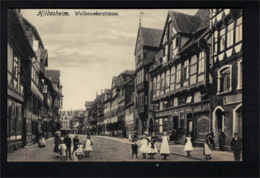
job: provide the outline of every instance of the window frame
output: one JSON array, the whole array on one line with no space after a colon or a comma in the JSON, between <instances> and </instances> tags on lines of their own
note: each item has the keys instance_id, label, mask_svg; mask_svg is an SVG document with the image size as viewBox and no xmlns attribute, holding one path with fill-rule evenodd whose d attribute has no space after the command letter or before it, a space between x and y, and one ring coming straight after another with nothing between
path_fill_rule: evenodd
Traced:
<instances>
[{"instance_id":1,"label":"window frame","mask_svg":"<svg viewBox=\"0 0 260 178\"><path fill-rule=\"evenodd\" d=\"M243 37L243 20L242 16L237 19L236 20L236 24L234 28L236 29L234 30L235 32L235 43L238 43L242 41ZM240 31L239 35L240 34L238 37L238 31L239 33ZM241 38L238 38L239 37Z\"/></svg>"},{"instance_id":2,"label":"window frame","mask_svg":"<svg viewBox=\"0 0 260 178\"><path fill-rule=\"evenodd\" d=\"M237 71L238 69L237 73L238 77L237 75L237 90L238 90L242 89L243 85L243 72L242 57L237 63Z\"/></svg>"},{"instance_id":3,"label":"window frame","mask_svg":"<svg viewBox=\"0 0 260 178\"><path fill-rule=\"evenodd\" d=\"M218 76L217 85L217 95L227 93L232 91L232 65L230 64L231 65L226 65L221 67L218 71L218 73L217 78ZM229 90L224 90L224 86L222 87L223 89L222 88L223 92L222 90L221 92L221 85L224 85L220 83L225 81L220 81L223 80L222 74L224 70L227 70L228 69L230 70L229 79L230 80L229 83L230 87L229 85Z\"/></svg>"},{"instance_id":4,"label":"window frame","mask_svg":"<svg viewBox=\"0 0 260 178\"><path fill-rule=\"evenodd\" d=\"M189 70L190 66L189 68L190 64L189 59L185 60L184 62L183 71L184 69L183 74L183 79L184 81L189 80L189 74L190 74Z\"/></svg>"},{"instance_id":5,"label":"window frame","mask_svg":"<svg viewBox=\"0 0 260 178\"><path fill-rule=\"evenodd\" d=\"M199 53L198 66L198 75L199 75L205 72L205 53L206 52L202 51Z\"/></svg>"},{"instance_id":6,"label":"window frame","mask_svg":"<svg viewBox=\"0 0 260 178\"><path fill-rule=\"evenodd\" d=\"M228 48L234 45L234 34L235 24L236 23L232 22L227 26L227 40L226 38L227 44L227 48Z\"/></svg>"},{"instance_id":7,"label":"window frame","mask_svg":"<svg viewBox=\"0 0 260 178\"><path fill-rule=\"evenodd\" d=\"M176 82L177 84L181 82L181 63L177 65L176 72Z\"/></svg>"}]
</instances>

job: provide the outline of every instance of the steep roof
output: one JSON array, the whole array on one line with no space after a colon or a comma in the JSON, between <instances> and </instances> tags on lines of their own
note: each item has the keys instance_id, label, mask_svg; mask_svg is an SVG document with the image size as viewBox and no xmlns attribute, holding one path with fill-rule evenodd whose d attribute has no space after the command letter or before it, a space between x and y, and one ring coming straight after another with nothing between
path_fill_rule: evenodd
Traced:
<instances>
[{"instance_id":1,"label":"steep roof","mask_svg":"<svg viewBox=\"0 0 260 178\"><path fill-rule=\"evenodd\" d=\"M135 70L126 70L121 73L121 74L132 75L135 73Z\"/></svg>"},{"instance_id":2,"label":"steep roof","mask_svg":"<svg viewBox=\"0 0 260 178\"><path fill-rule=\"evenodd\" d=\"M60 70L45 70L45 75L50 81L51 79L51 83L52 82L58 83L59 81L60 74Z\"/></svg>"},{"instance_id":3,"label":"steep roof","mask_svg":"<svg viewBox=\"0 0 260 178\"><path fill-rule=\"evenodd\" d=\"M178 12L173 11L169 11L169 15L172 17L173 21L173 25L176 30L177 31L179 32L191 34L196 32L201 24L202 20L200 16L198 16L194 15L194 16Z\"/></svg>"},{"instance_id":4,"label":"steep roof","mask_svg":"<svg viewBox=\"0 0 260 178\"><path fill-rule=\"evenodd\" d=\"M210 10L208 9L199 9L195 15L196 16L200 17L202 20L202 21L197 31L198 31L208 26L209 26L210 20Z\"/></svg>"},{"instance_id":5,"label":"steep roof","mask_svg":"<svg viewBox=\"0 0 260 178\"><path fill-rule=\"evenodd\" d=\"M154 47L158 47L160 42L160 39L162 34L162 30L158 29L155 29L142 27L140 29L143 41L143 45L148 46Z\"/></svg>"}]
</instances>

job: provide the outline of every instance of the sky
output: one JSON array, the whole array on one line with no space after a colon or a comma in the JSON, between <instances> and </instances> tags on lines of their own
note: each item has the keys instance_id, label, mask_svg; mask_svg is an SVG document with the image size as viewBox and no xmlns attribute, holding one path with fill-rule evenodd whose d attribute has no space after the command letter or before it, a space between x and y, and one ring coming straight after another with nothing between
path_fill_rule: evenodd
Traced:
<instances>
[{"instance_id":1,"label":"sky","mask_svg":"<svg viewBox=\"0 0 260 178\"><path fill-rule=\"evenodd\" d=\"M96 93L100 94L102 89L111 89L112 76L117 76L125 70L135 70L135 61L134 52L138 29L140 12L142 12L141 19L141 23L142 27L162 29L164 25L168 11L171 10L193 15L197 12L197 9L161 9L146 10L140 9L132 10L104 9L100 10L96 9L92 10L88 10L80 9L81 12L117 12L118 16L75 16L75 11L80 11L76 9L58 9L59 12L69 12L70 16L37 16L39 10L35 9L22 9L22 16L35 26L43 42L44 46L48 51L48 65L47 69L53 69L60 70L61 74L60 79L63 86L63 110L69 110L84 109L85 101L92 101L96 98ZM56 11L53 8L49 11ZM40 9L44 11L49 9Z\"/></svg>"}]
</instances>

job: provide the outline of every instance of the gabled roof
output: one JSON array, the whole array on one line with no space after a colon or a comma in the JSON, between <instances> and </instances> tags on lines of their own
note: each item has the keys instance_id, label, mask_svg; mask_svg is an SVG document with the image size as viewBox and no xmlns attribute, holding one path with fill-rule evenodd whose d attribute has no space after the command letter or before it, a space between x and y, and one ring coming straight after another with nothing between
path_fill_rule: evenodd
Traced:
<instances>
[{"instance_id":1,"label":"gabled roof","mask_svg":"<svg viewBox=\"0 0 260 178\"><path fill-rule=\"evenodd\" d=\"M142 43L144 46L155 47L159 47L160 41L162 34L162 30L158 29L149 28L143 27L139 27L137 36L135 48L135 53L136 51L137 44L138 42L138 38L140 34L141 36Z\"/></svg>"},{"instance_id":2,"label":"gabled roof","mask_svg":"<svg viewBox=\"0 0 260 178\"><path fill-rule=\"evenodd\" d=\"M31 24L28 20L23 17L23 22L30 26L32 29L34 33L34 34L39 41L43 48L44 48L44 46L40 36L35 26Z\"/></svg>"},{"instance_id":3,"label":"gabled roof","mask_svg":"<svg viewBox=\"0 0 260 178\"><path fill-rule=\"evenodd\" d=\"M199 9L195 15L196 16L200 17L202 20L202 21L197 31L198 31L208 26L209 26L210 20L210 10L208 9Z\"/></svg>"},{"instance_id":4,"label":"gabled roof","mask_svg":"<svg viewBox=\"0 0 260 178\"><path fill-rule=\"evenodd\" d=\"M173 11L169 11L169 15L171 16L173 23L173 25L177 32L191 34L196 32L200 25L202 21L202 20L200 16L194 16L178 12Z\"/></svg>"},{"instance_id":5,"label":"gabled roof","mask_svg":"<svg viewBox=\"0 0 260 178\"><path fill-rule=\"evenodd\" d=\"M45 70L45 75L51 82L58 83L59 81L60 74L60 70Z\"/></svg>"},{"instance_id":6,"label":"gabled roof","mask_svg":"<svg viewBox=\"0 0 260 178\"><path fill-rule=\"evenodd\" d=\"M144 46L158 47L160 42L160 38L162 34L162 30L149 28L141 27L140 29L141 31L143 43Z\"/></svg>"}]
</instances>

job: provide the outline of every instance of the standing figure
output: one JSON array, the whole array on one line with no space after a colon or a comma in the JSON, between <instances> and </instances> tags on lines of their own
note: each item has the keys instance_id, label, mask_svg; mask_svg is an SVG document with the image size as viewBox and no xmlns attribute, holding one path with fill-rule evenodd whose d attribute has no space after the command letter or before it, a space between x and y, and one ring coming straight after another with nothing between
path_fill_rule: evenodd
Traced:
<instances>
[{"instance_id":1,"label":"standing figure","mask_svg":"<svg viewBox=\"0 0 260 178\"><path fill-rule=\"evenodd\" d=\"M84 153L83 146L83 145L80 141L75 152L78 159L78 160L82 158L83 158L83 151Z\"/></svg>"},{"instance_id":2,"label":"standing figure","mask_svg":"<svg viewBox=\"0 0 260 178\"><path fill-rule=\"evenodd\" d=\"M214 139L215 137L214 132L212 127L211 130L209 134L210 146L212 150L215 150L215 143Z\"/></svg>"},{"instance_id":3,"label":"standing figure","mask_svg":"<svg viewBox=\"0 0 260 178\"><path fill-rule=\"evenodd\" d=\"M131 146L132 150L132 159L135 154L137 159L138 158L137 153L138 155L138 149L137 140L135 139L133 139L133 142Z\"/></svg>"},{"instance_id":4,"label":"standing figure","mask_svg":"<svg viewBox=\"0 0 260 178\"><path fill-rule=\"evenodd\" d=\"M55 143L53 152L55 152L58 159L60 157L59 150L59 146L61 142L61 139L59 134L55 134L54 141L54 145Z\"/></svg>"},{"instance_id":5,"label":"standing figure","mask_svg":"<svg viewBox=\"0 0 260 178\"><path fill-rule=\"evenodd\" d=\"M71 138L70 138L68 133L66 133L66 135L63 141L64 141L65 144L67 148L66 153L66 158L68 161L68 156L70 160L72 160L71 155L71 142L72 144Z\"/></svg>"},{"instance_id":6,"label":"standing figure","mask_svg":"<svg viewBox=\"0 0 260 178\"><path fill-rule=\"evenodd\" d=\"M230 145L233 152L235 161L240 161L240 156L242 148L242 140L239 136L238 133L234 133L234 138L232 138Z\"/></svg>"},{"instance_id":7,"label":"standing figure","mask_svg":"<svg viewBox=\"0 0 260 178\"><path fill-rule=\"evenodd\" d=\"M190 135L190 133L185 139L185 144L184 151L188 152L187 153L187 156L190 157L190 155L191 157L190 152L194 150L192 144L191 140L192 138Z\"/></svg>"},{"instance_id":8,"label":"standing figure","mask_svg":"<svg viewBox=\"0 0 260 178\"><path fill-rule=\"evenodd\" d=\"M140 151L143 155L143 159L147 158L146 157L147 152L148 154L148 141L147 137L146 137L142 138L142 139L140 143L141 144Z\"/></svg>"},{"instance_id":9,"label":"standing figure","mask_svg":"<svg viewBox=\"0 0 260 178\"><path fill-rule=\"evenodd\" d=\"M220 130L222 129L219 129L220 134L219 135L219 149L220 151L224 151L224 146L226 137L225 133Z\"/></svg>"},{"instance_id":10,"label":"standing figure","mask_svg":"<svg viewBox=\"0 0 260 178\"><path fill-rule=\"evenodd\" d=\"M76 151L78 147L79 143L79 139L77 134L75 134L75 137L73 139L73 149L72 156L75 150Z\"/></svg>"},{"instance_id":11,"label":"standing figure","mask_svg":"<svg viewBox=\"0 0 260 178\"><path fill-rule=\"evenodd\" d=\"M148 137L149 142L148 151L148 155L150 155L150 159L154 159L154 155L158 152L157 148L155 144L155 133L153 133L152 136Z\"/></svg>"},{"instance_id":12,"label":"standing figure","mask_svg":"<svg viewBox=\"0 0 260 178\"><path fill-rule=\"evenodd\" d=\"M132 140L132 136L130 131L128 135L129 142L133 141Z\"/></svg>"},{"instance_id":13,"label":"standing figure","mask_svg":"<svg viewBox=\"0 0 260 178\"><path fill-rule=\"evenodd\" d=\"M162 142L160 152L161 155L164 156L163 160L167 160L167 156L169 156L170 152L170 150L168 140L169 137L167 136L167 132L164 132L164 135L162 137Z\"/></svg>"},{"instance_id":14,"label":"standing figure","mask_svg":"<svg viewBox=\"0 0 260 178\"><path fill-rule=\"evenodd\" d=\"M211 154L212 152L210 147L210 143L209 134L207 134L206 137L204 144L204 147L203 152L205 156L205 159L211 159Z\"/></svg>"},{"instance_id":15,"label":"standing figure","mask_svg":"<svg viewBox=\"0 0 260 178\"><path fill-rule=\"evenodd\" d=\"M59 146L61 160L65 160L67 153L67 148L63 140L61 140L61 142Z\"/></svg>"},{"instance_id":16,"label":"standing figure","mask_svg":"<svg viewBox=\"0 0 260 178\"><path fill-rule=\"evenodd\" d=\"M89 157L90 152L93 151L92 144L93 146L93 143L90 137L90 135L87 135L87 138L84 145L85 157Z\"/></svg>"},{"instance_id":17,"label":"standing figure","mask_svg":"<svg viewBox=\"0 0 260 178\"><path fill-rule=\"evenodd\" d=\"M45 141L44 135L42 133L39 138L38 146L41 147L45 147L46 142Z\"/></svg>"}]
</instances>

